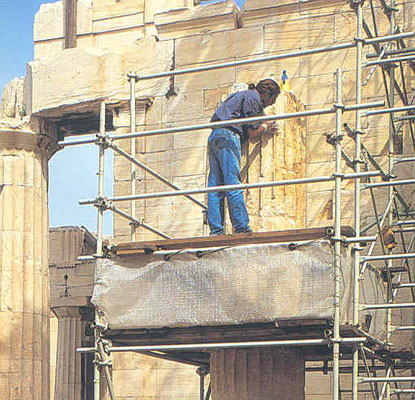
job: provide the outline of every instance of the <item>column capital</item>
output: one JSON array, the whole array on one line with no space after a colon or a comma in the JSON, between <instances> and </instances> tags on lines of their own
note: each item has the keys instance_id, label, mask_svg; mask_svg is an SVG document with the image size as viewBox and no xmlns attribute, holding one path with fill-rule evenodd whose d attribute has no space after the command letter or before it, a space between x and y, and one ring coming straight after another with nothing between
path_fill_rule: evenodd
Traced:
<instances>
[{"instance_id":1,"label":"column capital","mask_svg":"<svg viewBox=\"0 0 415 400\"><path fill-rule=\"evenodd\" d=\"M20 129L16 130L0 126L0 147L9 148L30 150L36 152L40 152L49 159L58 149L57 141L52 137L42 134L35 133L29 130Z\"/></svg>"},{"instance_id":2,"label":"column capital","mask_svg":"<svg viewBox=\"0 0 415 400\"><path fill-rule=\"evenodd\" d=\"M69 317L82 319L82 316L80 312L80 307L76 306L60 306L56 307L51 308L53 312L57 317L57 319Z\"/></svg>"}]
</instances>

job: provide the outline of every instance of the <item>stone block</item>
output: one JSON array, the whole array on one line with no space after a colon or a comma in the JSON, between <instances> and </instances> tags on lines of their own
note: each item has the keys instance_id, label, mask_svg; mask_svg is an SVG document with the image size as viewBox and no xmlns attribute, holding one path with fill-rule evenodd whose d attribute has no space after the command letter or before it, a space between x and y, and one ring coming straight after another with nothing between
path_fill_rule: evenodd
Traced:
<instances>
[{"instance_id":1,"label":"stone block","mask_svg":"<svg viewBox=\"0 0 415 400\"><path fill-rule=\"evenodd\" d=\"M329 396L331 392L332 384L331 376L327 375L323 375L323 373L319 372L306 372L305 377L305 391L307 399L311 396L317 395L324 396Z\"/></svg>"},{"instance_id":2,"label":"stone block","mask_svg":"<svg viewBox=\"0 0 415 400\"><path fill-rule=\"evenodd\" d=\"M325 10L323 12L328 14L339 13L350 10L349 5L344 3L342 0L333 0L328 3L323 0L300 0L299 8L301 15L317 16L322 14L322 9Z\"/></svg>"},{"instance_id":3,"label":"stone block","mask_svg":"<svg viewBox=\"0 0 415 400\"><path fill-rule=\"evenodd\" d=\"M313 192L307 193L307 227L313 227L331 225L333 224L334 213L333 202L333 191L321 191L319 192ZM349 223L350 224L353 211L353 194L349 191L342 191L342 223L345 224Z\"/></svg>"},{"instance_id":4,"label":"stone block","mask_svg":"<svg viewBox=\"0 0 415 400\"><path fill-rule=\"evenodd\" d=\"M248 56L252 56L263 53L263 29L260 27L255 27L251 28L219 32L201 36L190 36L190 37L176 40L176 64L180 67L202 62L208 62L226 59L238 58Z\"/></svg>"},{"instance_id":5,"label":"stone block","mask_svg":"<svg viewBox=\"0 0 415 400\"><path fill-rule=\"evenodd\" d=\"M298 19L279 22L272 24L265 25L265 52L290 51L301 48L318 47L325 45L330 45L334 43L334 37L333 33L334 27L334 15L324 15L311 18L305 16Z\"/></svg>"},{"instance_id":6,"label":"stone block","mask_svg":"<svg viewBox=\"0 0 415 400\"><path fill-rule=\"evenodd\" d=\"M211 129L206 129L202 130L179 133L173 135L173 149L178 150L183 149L191 147L202 147L207 145L208 138L211 132Z\"/></svg>"},{"instance_id":7,"label":"stone block","mask_svg":"<svg viewBox=\"0 0 415 400\"><path fill-rule=\"evenodd\" d=\"M3 89L1 99L1 107L0 114L1 118L22 118L26 113L24 101L24 91L25 79L14 77Z\"/></svg>"},{"instance_id":8,"label":"stone block","mask_svg":"<svg viewBox=\"0 0 415 400\"><path fill-rule=\"evenodd\" d=\"M272 0L247 0L244 5L243 8L244 11L248 11L257 9L274 7L276 6L276 2ZM298 8L299 6L300 0L281 0L283 1L278 1L278 7L285 6L293 6L293 8L289 11L294 12L300 8Z\"/></svg>"},{"instance_id":9,"label":"stone block","mask_svg":"<svg viewBox=\"0 0 415 400\"><path fill-rule=\"evenodd\" d=\"M154 22L155 14L169 14L173 11L177 10L184 11L188 9L192 5L190 0L163 0L156 2L151 1L153 0L145 0L145 17L146 23ZM187 20L185 16L183 20Z\"/></svg>"},{"instance_id":10,"label":"stone block","mask_svg":"<svg viewBox=\"0 0 415 400\"><path fill-rule=\"evenodd\" d=\"M107 53L97 49L70 49L60 53L52 59L30 64L28 73L31 84L31 99L32 113L65 105L74 105L96 100L103 97L114 97L120 100L129 98L129 93L126 76L129 71L134 70L140 75L157 70L166 70L170 67L172 50L172 42L157 42L152 38L138 40L134 45L127 47L116 45L115 52ZM160 80L143 81L137 88L137 98L167 93L169 83L169 79L158 79ZM118 49L122 53L115 53ZM77 83L74 87L73 82Z\"/></svg>"},{"instance_id":11,"label":"stone block","mask_svg":"<svg viewBox=\"0 0 415 400\"><path fill-rule=\"evenodd\" d=\"M323 134L312 134L314 135L309 134L307 137L307 164L313 163L324 162L329 161L334 159L334 150L333 146L327 143L326 136Z\"/></svg>"},{"instance_id":12,"label":"stone block","mask_svg":"<svg viewBox=\"0 0 415 400\"><path fill-rule=\"evenodd\" d=\"M116 134L130 133L131 129L130 112L130 108L129 104L124 104L119 107L114 107L113 114L113 124L116 129ZM146 101L136 101L136 105L135 109L136 115L136 126L141 126L145 124L145 118L147 105L150 104ZM128 128L126 129L119 129L121 128Z\"/></svg>"},{"instance_id":13,"label":"stone block","mask_svg":"<svg viewBox=\"0 0 415 400\"><path fill-rule=\"evenodd\" d=\"M115 48L119 51L126 49L131 46L135 44L138 40L143 39L145 35L145 27L142 25L135 25L127 29L122 29L113 31L109 30L98 31L98 33L94 35L94 44L96 48L101 49L107 52L111 52ZM126 71L127 74L130 71Z\"/></svg>"},{"instance_id":14,"label":"stone block","mask_svg":"<svg viewBox=\"0 0 415 400\"><path fill-rule=\"evenodd\" d=\"M291 90L304 102L306 106L312 106L321 105L329 103L334 104L335 94L334 74L325 74L317 76L295 78L291 80Z\"/></svg>"},{"instance_id":15,"label":"stone block","mask_svg":"<svg viewBox=\"0 0 415 400\"><path fill-rule=\"evenodd\" d=\"M136 10L134 12L126 14L116 15L112 15L106 18L95 18L93 21L93 33L101 33L117 30L121 31L144 25L144 13Z\"/></svg>"},{"instance_id":16,"label":"stone block","mask_svg":"<svg viewBox=\"0 0 415 400\"><path fill-rule=\"evenodd\" d=\"M59 1L52 3L47 3L41 4L39 11L36 14L34 20L34 26L33 30L34 34L34 41L36 42L42 40L61 38L64 36L63 11L63 1Z\"/></svg>"},{"instance_id":17,"label":"stone block","mask_svg":"<svg viewBox=\"0 0 415 400\"><path fill-rule=\"evenodd\" d=\"M175 80L176 84L176 92L185 92L187 93L209 89L215 89L232 86L235 82L235 67L230 67L228 68L210 71L201 72L197 74L193 74L185 76L177 76Z\"/></svg>"},{"instance_id":18,"label":"stone block","mask_svg":"<svg viewBox=\"0 0 415 400\"><path fill-rule=\"evenodd\" d=\"M77 35L84 34L92 32L93 14L93 0L77 0L77 19L76 24L77 22L76 31ZM77 42L78 40L80 38L77 38Z\"/></svg>"},{"instance_id":19,"label":"stone block","mask_svg":"<svg viewBox=\"0 0 415 400\"><path fill-rule=\"evenodd\" d=\"M119 155L115 154L114 157L114 170L113 174L115 182L126 181L130 181L132 172L131 167L132 164L125 158ZM137 167L135 175L137 180L144 179L145 173L141 168ZM145 159L144 157L136 154L136 159L145 163Z\"/></svg>"},{"instance_id":20,"label":"stone block","mask_svg":"<svg viewBox=\"0 0 415 400\"><path fill-rule=\"evenodd\" d=\"M203 116L209 118L212 116L215 111L222 101L226 99L226 97L232 93L232 86L220 87L222 88L204 90L203 101ZM238 78L235 80L239 81Z\"/></svg>"},{"instance_id":21,"label":"stone block","mask_svg":"<svg viewBox=\"0 0 415 400\"><path fill-rule=\"evenodd\" d=\"M300 65L300 77L306 77L331 73L330 72L334 74L339 67L343 72L354 69L356 64L355 49L349 49L347 50L340 50L335 52L335 54L330 52L301 57L299 61ZM346 84L351 82L343 78L343 82ZM346 95L346 90L343 94L344 98L351 98ZM355 85L353 85L354 90L355 92Z\"/></svg>"},{"instance_id":22,"label":"stone block","mask_svg":"<svg viewBox=\"0 0 415 400\"><path fill-rule=\"evenodd\" d=\"M204 146L202 147L197 147L187 148L176 150L174 152L173 164L170 167L172 171L172 176L178 177L192 175L200 175L205 173L205 163L204 163L206 151L206 147Z\"/></svg>"},{"instance_id":23,"label":"stone block","mask_svg":"<svg viewBox=\"0 0 415 400\"><path fill-rule=\"evenodd\" d=\"M199 377L195 372L195 368L184 367L186 368L177 368L173 370L169 369L159 369L157 372L157 395L162 396L170 396L175 395L180 396L197 396L198 394Z\"/></svg>"},{"instance_id":24,"label":"stone block","mask_svg":"<svg viewBox=\"0 0 415 400\"><path fill-rule=\"evenodd\" d=\"M300 71L299 69L299 58L291 58L293 59L277 60L268 62L236 67L236 83L243 83L248 84L253 83L255 84L262 79L269 77L279 80L283 70L285 69L290 79L295 76L299 76Z\"/></svg>"},{"instance_id":25,"label":"stone block","mask_svg":"<svg viewBox=\"0 0 415 400\"><path fill-rule=\"evenodd\" d=\"M164 101L162 111L162 123L178 122L187 120L192 121L203 116L203 91L202 90L188 93L181 91L176 95Z\"/></svg>"},{"instance_id":26,"label":"stone block","mask_svg":"<svg viewBox=\"0 0 415 400\"><path fill-rule=\"evenodd\" d=\"M146 12L146 21L153 19L159 36L163 39L179 38L188 36L197 35L202 33L207 34L213 32L234 29L235 23L234 11L235 7L232 1L222 2L219 4L198 5L193 7L193 0L164 0L151 5Z\"/></svg>"},{"instance_id":27,"label":"stone block","mask_svg":"<svg viewBox=\"0 0 415 400\"><path fill-rule=\"evenodd\" d=\"M139 369L143 370L158 367L159 365L168 364L164 366L169 367L169 363L157 358L131 352L125 352L121 353L114 353L113 358L114 365L114 369L119 370Z\"/></svg>"},{"instance_id":28,"label":"stone block","mask_svg":"<svg viewBox=\"0 0 415 400\"><path fill-rule=\"evenodd\" d=\"M157 153L161 154L162 152L168 151L173 149L173 140L176 135L181 135L181 133L175 133L173 134L165 134L150 136L140 139L140 140L144 141L145 151L147 153ZM153 126L145 127L150 130L156 129L160 129L169 126L161 125L157 125ZM159 157L163 157L162 155Z\"/></svg>"},{"instance_id":29,"label":"stone block","mask_svg":"<svg viewBox=\"0 0 415 400\"><path fill-rule=\"evenodd\" d=\"M46 60L52 58L63 51L64 47L64 39L56 39L43 42L39 42L35 43L34 48L34 60Z\"/></svg>"},{"instance_id":30,"label":"stone block","mask_svg":"<svg viewBox=\"0 0 415 400\"><path fill-rule=\"evenodd\" d=\"M166 149L165 151L156 152L152 153L147 153L145 156L145 162L148 166L156 171L160 174L169 179L171 179L174 175L174 164L175 156L174 151ZM145 174L146 179L152 179L152 176L147 173Z\"/></svg>"},{"instance_id":31,"label":"stone block","mask_svg":"<svg viewBox=\"0 0 415 400\"><path fill-rule=\"evenodd\" d=\"M145 118L145 125L149 126L153 125L157 125L161 123L162 119L162 114L163 106L166 100L165 96L158 96L153 98L151 103L146 107Z\"/></svg>"},{"instance_id":32,"label":"stone block","mask_svg":"<svg viewBox=\"0 0 415 400\"><path fill-rule=\"evenodd\" d=\"M118 385L116 384L114 389L117 397L121 397L133 396L137 394L144 384L144 375L141 370L113 370L113 376L114 382L122 381L122 384Z\"/></svg>"},{"instance_id":33,"label":"stone block","mask_svg":"<svg viewBox=\"0 0 415 400\"><path fill-rule=\"evenodd\" d=\"M95 20L103 19L111 17L120 16L127 14L135 13L144 11L144 0L126 0L122 1L106 0L102 0L99 2L93 2L93 14Z\"/></svg>"},{"instance_id":34,"label":"stone block","mask_svg":"<svg viewBox=\"0 0 415 400\"><path fill-rule=\"evenodd\" d=\"M326 161L307 164L307 177L325 176L329 176L333 174L335 170L335 166L334 161ZM312 183L308 185L307 190L308 193L320 191L325 190L330 190L334 188L334 181L330 181L328 182ZM342 180L342 188L346 188L350 186L352 180ZM345 164L344 160L342 160L341 165L341 170L344 171L352 172Z\"/></svg>"}]
</instances>

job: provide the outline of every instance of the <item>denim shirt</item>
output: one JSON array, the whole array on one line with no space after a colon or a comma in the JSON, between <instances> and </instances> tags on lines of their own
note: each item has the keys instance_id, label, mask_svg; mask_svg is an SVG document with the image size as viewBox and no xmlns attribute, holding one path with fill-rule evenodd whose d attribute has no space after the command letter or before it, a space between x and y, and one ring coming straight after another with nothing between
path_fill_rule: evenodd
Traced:
<instances>
[{"instance_id":1,"label":"denim shirt","mask_svg":"<svg viewBox=\"0 0 415 400\"><path fill-rule=\"evenodd\" d=\"M221 121L235 119L253 117L263 115L263 111L264 107L258 91L256 90L247 90L234 93L229 96L216 110L211 119L211 122ZM241 139L245 139L248 137L247 132L248 127L256 129L261 123L253 123L255 124L234 125L230 125L226 127L241 136Z\"/></svg>"}]
</instances>

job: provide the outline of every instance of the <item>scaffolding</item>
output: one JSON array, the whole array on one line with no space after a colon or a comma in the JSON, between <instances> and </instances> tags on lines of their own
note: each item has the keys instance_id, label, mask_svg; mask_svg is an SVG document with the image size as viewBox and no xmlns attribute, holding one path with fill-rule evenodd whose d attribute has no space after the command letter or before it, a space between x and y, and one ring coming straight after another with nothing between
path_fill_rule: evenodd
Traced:
<instances>
[{"instance_id":1,"label":"scaffolding","mask_svg":"<svg viewBox=\"0 0 415 400\"><path fill-rule=\"evenodd\" d=\"M360 384L369 383L372 397L379 400L415 394L415 376L396 376L398 370L415 369L415 364L401 361L390 350L391 333L401 330L415 331L415 326L392 326L392 311L415 307L415 284L409 266L409 260L415 257L415 235L406 244L404 232L415 232L415 220L401 220L415 214L395 188L399 185L415 184L415 179L396 180L392 172L394 164L415 162L415 157L395 159L394 142L404 123L408 123L414 149L415 95L410 98L405 83L403 63L414 59L415 48L407 48L404 39L414 37L415 32L400 32L395 21L396 8L395 1L378 0L390 22L389 36L378 36L373 0L369 1L374 32L363 18L363 0L348 0L356 15L356 36L353 41L336 45L249 59L140 76L131 71L127 76L130 86L130 133L118 135L105 131L105 101L101 102L99 131L94 138L59 142L62 147L94 143L99 147L98 189L97 198L79 201L81 205L94 205L97 210L97 250L94 259L105 257L103 249L103 216L105 211L110 211L128 220L131 225L131 240L135 241L136 229L142 227L165 239L171 238L136 216L135 201L174 196L184 196L204 210L206 206L192 195L203 193L326 182L334 182L334 230L331 238L334 248L334 266L335 288L334 303L335 315L331 334L324 338L271 341L208 343L169 345L113 346L103 337L107 327L95 313L95 347L77 349L82 353L95 352L95 400L101 400L101 373L105 377L110 398L115 399L109 366L109 355L113 352L133 351L161 357L154 352L160 351L291 346L330 346L332 350L332 365L305 370L333 370L332 399L339 400L341 396L340 373L352 373L352 400L358 400ZM144 80L188 74L322 53L326 53L356 48L356 102L352 105L344 105L342 91L342 70L336 70L336 102L332 107L291 113L160 129L137 132L135 110L137 83ZM322 115L335 114L335 133L326 140L335 149L335 169L332 175L287 180L183 190L135 158L135 139L144 137L177 133L242 124ZM340 331L340 261L341 246L351 246L353 261L353 324L358 337L342 337ZM362 139L362 118L382 114L389 114L388 167L385 172L366 148ZM108 148L131 162L131 195L106 197L104 193L104 156ZM384 274L387 285L387 302L383 304L360 304L360 282L371 263L378 261L385 262ZM354 180L354 236L345 238L341 233L341 185L344 180ZM386 309L386 342L372 337L359 326L359 312L371 309ZM376 68L381 68L386 102L362 103L362 87L367 84ZM137 194L135 184L136 168L141 168L173 190L165 192ZM375 222L366 227L361 227L361 193L369 189L374 207ZM382 232L383 226L394 227L401 237L403 253L395 254L385 244ZM186 360L188 364L200 366L197 371L200 377L200 400L210 399L211 387L205 388L204 378L208 373L207 366ZM378 212L373 190L382 187L387 189L387 204L382 214ZM342 346L352 347L352 368L340 366L340 351ZM348 156L342 147L343 129L354 142L354 156ZM412 303L395 303L397 291L410 289ZM345 112L356 112L354 129L341 121ZM117 140L131 140L131 154L116 145ZM375 52L366 54L375 61L363 61L363 46L372 46ZM124 212L113 203L131 202L131 214ZM355 170L347 174L342 171L341 164L342 159ZM382 355L367 346L369 340L382 347ZM362 82L362 68L372 68L365 82ZM362 256L362 242L370 243L368 253ZM381 247L383 255L373 255L377 244ZM376 236L365 235L374 226L377 231ZM394 105L396 93L402 104L399 108ZM408 274L408 283L401 283L404 272ZM402 388L400 383L411 382L411 388ZM370 182L371 177L380 177L382 182ZM397 67L401 77L401 85L395 75ZM386 376L377 376L377 371L382 368ZM394 260L400 260L400 266L393 265ZM393 278L392 273L397 273L397 279ZM364 177L370 183L363 183Z\"/></svg>"}]
</instances>

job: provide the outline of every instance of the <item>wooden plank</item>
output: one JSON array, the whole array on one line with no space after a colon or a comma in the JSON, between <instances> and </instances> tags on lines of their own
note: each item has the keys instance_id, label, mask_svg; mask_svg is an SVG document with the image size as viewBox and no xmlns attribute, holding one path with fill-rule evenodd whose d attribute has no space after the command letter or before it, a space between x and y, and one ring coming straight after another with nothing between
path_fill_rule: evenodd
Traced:
<instances>
[{"instance_id":1,"label":"wooden plank","mask_svg":"<svg viewBox=\"0 0 415 400\"><path fill-rule=\"evenodd\" d=\"M249 244L279 243L284 242L295 242L309 240L313 240L330 237L329 233L333 231L332 227L319 227L313 228L254 233L250 234L246 233L230 235L225 235L205 237L199 237L176 239L160 240L137 242L119 244L111 250L118 255L125 255L139 253L145 251L168 250L177 250L189 248L197 248L244 245ZM346 226L342 228L342 235L350 237L354 235L354 230L350 227Z\"/></svg>"}]
</instances>

